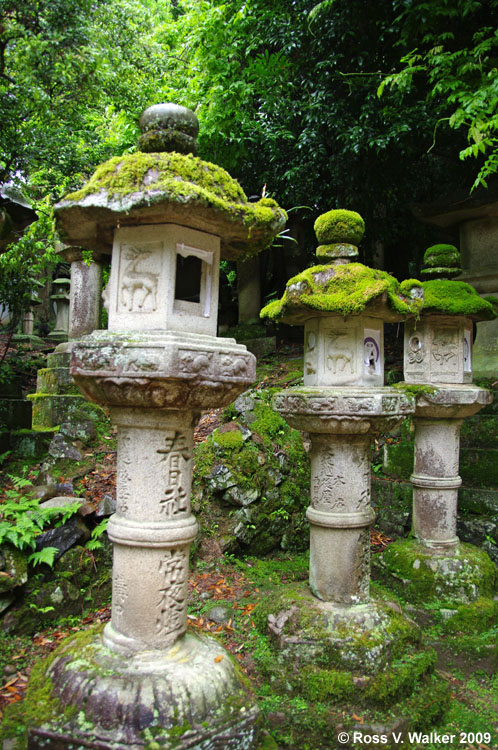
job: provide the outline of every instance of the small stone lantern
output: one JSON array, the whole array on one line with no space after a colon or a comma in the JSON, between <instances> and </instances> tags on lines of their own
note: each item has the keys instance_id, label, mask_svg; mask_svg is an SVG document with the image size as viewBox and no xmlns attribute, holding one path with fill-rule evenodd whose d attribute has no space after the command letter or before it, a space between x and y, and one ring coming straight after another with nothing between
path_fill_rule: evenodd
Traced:
<instances>
[{"instance_id":1,"label":"small stone lantern","mask_svg":"<svg viewBox=\"0 0 498 750\"><path fill-rule=\"evenodd\" d=\"M69 304L70 296L69 291L70 283L70 279L66 278L58 278L53 281L54 292L49 298L54 300L56 315L56 320L54 330L48 334L48 338L58 341L67 341L69 324Z\"/></svg>"},{"instance_id":2,"label":"small stone lantern","mask_svg":"<svg viewBox=\"0 0 498 750\"><path fill-rule=\"evenodd\" d=\"M158 747L195 748L207 747L250 748L256 712L244 678L222 646L213 638L197 636L187 631L187 593L190 545L198 530L190 509L193 431L201 410L227 405L255 380L255 357L232 339L216 338L220 258L235 258L262 250L285 225L286 215L272 199L249 204L240 186L223 169L192 156L198 129L196 115L183 107L167 104L150 107L141 118L140 151L105 162L82 190L59 203L55 212L66 243L104 252L112 247L111 275L107 295L110 328L85 337L73 346L71 373L86 397L108 407L118 430L117 510L107 529L114 546L112 620L88 645L68 642L46 671L61 706L61 716L49 724L30 729L30 750L44 749L46 736L92 748L142 749L145 740ZM62 717L67 708L76 710L75 718L67 720Z\"/></svg>"},{"instance_id":3,"label":"small stone lantern","mask_svg":"<svg viewBox=\"0 0 498 750\"><path fill-rule=\"evenodd\" d=\"M487 592L481 586L485 570L490 568L490 560L484 552L468 544L460 544L456 533L458 489L462 483L459 474L459 454L460 430L464 419L474 414L493 400L488 390L472 385L472 354L473 326L476 321L493 319L495 315L492 305L478 295L469 284L451 279L460 273L460 255L456 247L449 245L436 245L426 250L422 275L429 280L423 282L424 307L419 321L408 321L405 326L404 375L407 386L416 392L414 469L411 478L413 489L413 530L416 540L395 543L384 553L384 564L397 581L402 565L407 588L402 595L417 597L417 581L410 582L407 570L414 570L414 577L422 578L418 570L423 566L425 583L430 576L436 596L466 603Z\"/></svg>"},{"instance_id":4,"label":"small stone lantern","mask_svg":"<svg viewBox=\"0 0 498 750\"><path fill-rule=\"evenodd\" d=\"M354 261L358 253L356 245L361 239L364 229L363 219L354 212L338 210L326 213L317 219L315 229L320 243L316 255L323 264L306 270L289 281L283 298L266 306L260 315L290 324L304 324L305 334L304 370L304 387L292 388L276 395L274 407L295 428L309 432L312 440L311 467L312 472L311 505L306 514L311 525L310 586L313 594L321 600L347 605L369 602L370 527L375 517L370 505L370 444L373 433L393 427L412 410L410 399L395 389L383 387L384 369L383 323L416 314L422 302L404 293L395 279L385 272L374 270Z\"/></svg>"},{"instance_id":5,"label":"small stone lantern","mask_svg":"<svg viewBox=\"0 0 498 750\"><path fill-rule=\"evenodd\" d=\"M320 216L314 225L320 245L316 254L322 264L308 269L289 281L282 299L271 303L262 310L261 316L290 324L305 324L304 386L287 389L274 397L274 407L293 427L311 434L311 504L307 511L310 528L310 588L314 597L308 605L347 629L353 622L355 628L384 627L388 619L370 598L370 528L375 517L370 504L370 444L374 433L391 429L414 410L411 399L395 388L383 386L384 366L383 323L416 315L422 303L411 295L411 288L403 289L389 273L372 269L356 262L358 244L364 232L363 219L355 212L336 210ZM389 648L390 637L386 635L385 647Z\"/></svg>"}]
</instances>

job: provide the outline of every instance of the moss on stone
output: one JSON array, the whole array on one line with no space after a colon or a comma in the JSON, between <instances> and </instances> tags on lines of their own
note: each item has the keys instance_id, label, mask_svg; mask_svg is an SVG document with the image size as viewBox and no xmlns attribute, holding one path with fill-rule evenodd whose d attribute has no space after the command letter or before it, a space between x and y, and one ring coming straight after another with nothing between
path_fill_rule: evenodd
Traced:
<instances>
[{"instance_id":1,"label":"moss on stone","mask_svg":"<svg viewBox=\"0 0 498 750\"><path fill-rule=\"evenodd\" d=\"M336 243L350 243L357 246L362 239L365 229L364 219L357 212L341 209L329 211L319 216L315 221L314 228L318 241L323 244Z\"/></svg>"},{"instance_id":2,"label":"moss on stone","mask_svg":"<svg viewBox=\"0 0 498 750\"><path fill-rule=\"evenodd\" d=\"M490 320L496 317L493 306L479 295L472 286L464 282L444 279L435 279L423 282L424 294L424 313L438 313L450 315L459 315L471 317L477 320Z\"/></svg>"},{"instance_id":3,"label":"moss on stone","mask_svg":"<svg viewBox=\"0 0 498 750\"><path fill-rule=\"evenodd\" d=\"M425 604L436 601L444 606L453 606L474 601L480 596L492 597L498 586L498 569L485 552L469 544L460 544L446 555L434 553L416 540L396 540L386 548L382 557L376 557L377 570L389 586L408 602Z\"/></svg>"},{"instance_id":4,"label":"moss on stone","mask_svg":"<svg viewBox=\"0 0 498 750\"><path fill-rule=\"evenodd\" d=\"M442 627L443 632L451 634L459 633L470 634L482 633L496 623L498 618L498 602L493 599L480 596L477 600L469 604L462 604L456 609L456 613L447 620L443 622Z\"/></svg>"},{"instance_id":5,"label":"moss on stone","mask_svg":"<svg viewBox=\"0 0 498 750\"><path fill-rule=\"evenodd\" d=\"M220 448L227 450L240 449L243 444L243 438L240 430L236 430L225 432L220 432L220 430L215 430L212 435L213 442Z\"/></svg>"},{"instance_id":6,"label":"moss on stone","mask_svg":"<svg viewBox=\"0 0 498 750\"><path fill-rule=\"evenodd\" d=\"M215 209L236 221L240 221L250 228L275 227L277 232L284 226L287 215L273 199L264 198L255 203L249 203L240 185L221 167L202 160L190 154L171 153L135 153L113 158L101 165L82 189L67 195L59 205L59 209L65 209L71 204L84 202L90 206L92 197L102 206L104 201L124 201L131 197L134 207L168 201L184 205L193 201Z\"/></svg>"},{"instance_id":7,"label":"moss on stone","mask_svg":"<svg viewBox=\"0 0 498 750\"><path fill-rule=\"evenodd\" d=\"M343 316L367 314L369 306L381 300L387 312L391 311L396 319L419 314L423 300L410 298L402 292L399 282L387 272L369 268L359 263L351 263L339 266L320 265L307 269L288 281L285 292L281 300L273 301L260 312L262 318L277 319L288 323L301 318L308 310L310 314L333 313Z\"/></svg>"},{"instance_id":8,"label":"moss on stone","mask_svg":"<svg viewBox=\"0 0 498 750\"><path fill-rule=\"evenodd\" d=\"M432 246L427 249L424 254L423 259L424 266L428 268L436 268L440 267L459 268L461 267L461 258L459 250L453 245L441 243Z\"/></svg>"}]
</instances>

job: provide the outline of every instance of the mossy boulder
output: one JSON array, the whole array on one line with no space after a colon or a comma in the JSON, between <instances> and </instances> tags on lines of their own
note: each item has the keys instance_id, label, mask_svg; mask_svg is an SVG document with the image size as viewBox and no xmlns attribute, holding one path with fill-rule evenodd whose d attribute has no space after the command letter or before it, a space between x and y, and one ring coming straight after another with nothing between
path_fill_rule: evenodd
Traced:
<instances>
[{"instance_id":1,"label":"mossy boulder","mask_svg":"<svg viewBox=\"0 0 498 750\"><path fill-rule=\"evenodd\" d=\"M338 266L320 265L307 269L289 280L282 298L268 304L260 313L261 317L297 325L314 316L335 314L344 317L355 315L368 314L392 321L400 320L408 316L417 316L423 304L419 296L412 297L406 287L402 288L398 281L387 272L370 268L358 262Z\"/></svg>"},{"instance_id":2,"label":"mossy boulder","mask_svg":"<svg viewBox=\"0 0 498 750\"><path fill-rule=\"evenodd\" d=\"M264 554L274 549L305 549L308 543L308 532L305 511L309 503L309 461L299 432L290 428L268 403L272 394L255 391L242 395L225 413L225 423L194 450L193 508L201 524L200 546L207 548L215 537L222 551L255 555Z\"/></svg>"},{"instance_id":3,"label":"mossy boulder","mask_svg":"<svg viewBox=\"0 0 498 750\"><path fill-rule=\"evenodd\" d=\"M138 152L113 158L101 165L82 189L66 196L55 208L59 229L67 241L99 252L110 253L115 224L124 226L128 223L176 223L216 234L221 237L221 255L225 258L236 258L255 254L270 244L274 237L285 226L287 215L274 200L265 197L251 204L240 186L223 168L189 154L172 153L146 153Z\"/></svg>"},{"instance_id":4,"label":"mossy boulder","mask_svg":"<svg viewBox=\"0 0 498 750\"><path fill-rule=\"evenodd\" d=\"M354 245L358 245L364 235L365 229L364 219L357 212L341 209L335 209L327 212L319 216L315 221L314 228L318 240L321 244L338 243L348 243Z\"/></svg>"},{"instance_id":5,"label":"mossy boulder","mask_svg":"<svg viewBox=\"0 0 498 750\"><path fill-rule=\"evenodd\" d=\"M481 597L489 598L495 594L498 584L498 569L485 552L470 544L460 543L456 548L445 553L429 549L415 540L410 539L396 541L388 546L382 555L376 555L372 562L378 576L390 587L407 601L416 604L429 604L434 601L443 606L451 608L470 603Z\"/></svg>"}]
</instances>

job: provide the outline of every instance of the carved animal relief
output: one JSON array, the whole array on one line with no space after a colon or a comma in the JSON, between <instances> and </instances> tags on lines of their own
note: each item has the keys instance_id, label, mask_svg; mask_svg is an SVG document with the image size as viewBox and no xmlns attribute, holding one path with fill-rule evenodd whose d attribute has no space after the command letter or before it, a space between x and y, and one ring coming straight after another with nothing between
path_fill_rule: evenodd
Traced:
<instances>
[{"instance_id":1,"label":"carved animal relief","mask_svg":"<svg viewBox=\"0 0 498 750\"><path fill-rule=\"evenodd\" d=\"M120 272L118 298L118 311L137 312L156 312L158 305L157 295L161 264L161 252L158 243L147 243L146 247L123 246L121 252Z\"/></svg>"}]
</instances>

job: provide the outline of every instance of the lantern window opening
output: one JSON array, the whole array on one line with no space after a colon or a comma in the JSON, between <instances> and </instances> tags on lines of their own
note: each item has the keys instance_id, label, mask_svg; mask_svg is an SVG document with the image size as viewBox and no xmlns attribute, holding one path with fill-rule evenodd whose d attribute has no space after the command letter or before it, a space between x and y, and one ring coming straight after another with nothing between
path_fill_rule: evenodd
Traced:
<instances>
[{"instance_id":1,"label":"lantern window opening","mask_svg":"<svg viewBox=\"0 0 498 750\"><path fill-rule=\"evenodd\" d=\"M211 312L212 278L214 258L214 252L190 246L177 242L176 247L175 290L174 308L178 312L183 312L210 317Z\"/></svg>"}]
</instances>

